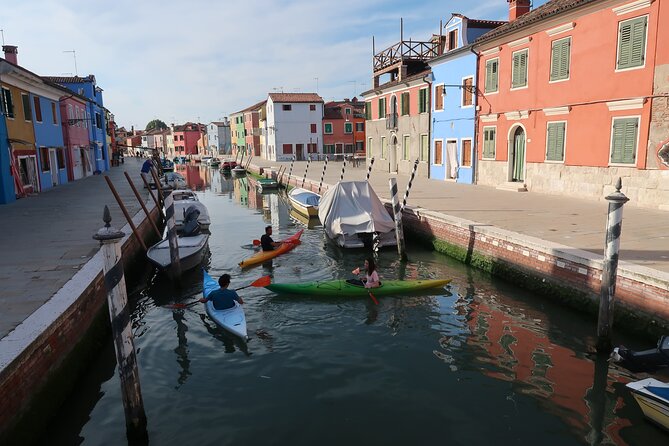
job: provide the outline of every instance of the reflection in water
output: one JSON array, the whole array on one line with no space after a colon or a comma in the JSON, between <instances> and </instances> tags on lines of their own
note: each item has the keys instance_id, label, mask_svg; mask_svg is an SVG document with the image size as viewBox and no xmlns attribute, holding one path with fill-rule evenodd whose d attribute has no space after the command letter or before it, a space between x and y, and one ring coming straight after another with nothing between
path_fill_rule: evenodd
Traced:
<instances>
[{"instance_id":1,"label":"reflection in water","mask_svg":"<svg viewBox=\"0 0 669 446\"><path fill-rule=\"evenodd\" d=\"M178 388L185 383L187 379L191 374L189 369L190 361L188 358L188 345L186 337L186 332L188 331L188 327L184 322L184 310L173 311L173 318L177 324L176 334L177 333L178 344L174 351L177 356L177 362L180 367L180 372L177 381L178 385L174 388Z\"/></svg>"},{"instance_id":2,"label":"reflection in water","mask_svg":"<svg viewBox=\"0 0 669 446\"><path fill-rule=\"evenodd\" d=\"M307 227L307 229L312 229L316 227L322 225L318 217L308 218L295 210L296 209L290 208L289 213L290 218L296 222L302 225Z\"/></svg>"},{"instance_id":3,"label":"reflection in water","mask_svg":"<svg viewBox=\"0 0 669 446\"><path fill-rule=\"evenodd\" d=\"M225 353L234 353L236 348L247 356L251 355L248 349L248 344L240 338L229 333L208 319L207 314L201 313L200 317L206 330L215 338L223 343L225 348Z\"/></svg>"}]
</instances>

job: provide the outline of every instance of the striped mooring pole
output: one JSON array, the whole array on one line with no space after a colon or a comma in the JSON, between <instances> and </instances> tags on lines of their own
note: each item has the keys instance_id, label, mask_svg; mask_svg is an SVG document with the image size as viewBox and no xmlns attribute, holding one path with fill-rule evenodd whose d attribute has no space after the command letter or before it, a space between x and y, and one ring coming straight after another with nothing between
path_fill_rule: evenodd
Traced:
<instances>
[{"instance_id":1,"label":"striped mooring pole","mask_svg":"<svg viewBox=\"0 0 669 446\"><path fill-rule=\"evenodd\" d=\"M412 186L412 182L414 179L416 171L418 166L419 160L417 159L414 163L410 177L405 193L402 204L402 211L406 205L407 200Z\"/></svg>"},{"instance_id":2,"label":"striped mooring pole","mask_svg":"<svg viewBox=\"0 0 669 446\"><path fill-rule=\"evenodd\" d=\"M296 159L295 155L293 155L289 169L287 183L287 185L290 185L290 181L294 163Z\"/></svg>"},{"instance_id":3,"label":"striped mooring pole","mask_svg":"<svg viewBox=\"0 0 669 446\"><path fill-rule=\"evenodd\" d=\"M320 195L321 190L324 179L325 174L326 172L328 161L328 157L326 154L324 160L324 165L317 193Z\"/></svg>"},{"instance_id":4,"label":"striped mooring pole","mask_svg":"<svg viewBox=\"0 0 669 446\"><path fill-rule=\"evenodd\" d=\"M181 275L181 271L177 233L175 225L175 216L174 203L172 195L172 191L165 196L166 222L168 233L168 237L170 252L170 262L171 260L170 275L178 281Z\"/></svg>"},{"instance_id":5,"label":"striped mooring pole","mask_svg":"<svg viewBox=\"0 0 669 446\"><path fill-rule=\"evenodd\" d=\"M369 164L367 173L366 177L366 181L369 182L369 180L374 162L375 158L373 157L372 157Z\"/></svg>"},{"instance_id":6,"label":"striped mooring pole","mask_svg":"<svg viewBox=\"0 0 669 446\"><path fill-rule=\"evenodd\" d=\"M311 156L309 156L306 163L305 172L303 178L303 180L301 186L303 189L305 183L309 167L311 160Z\"/></svg>"},{"instance_id":7,"label":"striped mooring pole","mask_svg":"<svg viewBox=\"0 0 669 446\"><path fill-rule=\"evenodd\" d=\"M340 178L340 182L343 181L346 165L346 159L344 156L343 161L342 168Z\"/></svg>"},{"instance_id":8,"label":"striped mooring pole","mask_svg":"<svg viewBox=\"0 0 669 446\"><path fill-rule=\"evenodd\" d=\"M605 198L609 203L607 221L605 251L602 274L597 332L598 336L597 349L600 353L610 353L614 303L619 252L622 223L623 206L629 199L621 192L622 182L620 177L616 184L616 191Z\"/></svg>"},{"instance_id":9,"label":"striped mooring pole","mask_svg":"<svg viewBox=\"0 0 669 446\"><path fill-rule=\"evenodd\" d=\"M124 233L111 226L111 217L108 207L105 206L103 216L104 226L92 237L100 242L104 261L103 272L115 349L121 385L126 424L126 433L129 439L137 440L148 439L146 428L147 421L143 405L136 354L134 347L132 328L129 311L127 304L127 291L125 282L121 248L121 243Z\"/></svg>"},{"instance_id":10,"label":"striped mooring pole","mask_svg":"<svg viewBox=\"0 0 669 446\"><path fill-rule=\"evenodd\" d=\"M392 201L393 213L394 217L398 252L401 258L406 258L402 221L402 209L399 200L396 178L393 177L389 179L390 190Z\"/></svg>"}]
</instances>

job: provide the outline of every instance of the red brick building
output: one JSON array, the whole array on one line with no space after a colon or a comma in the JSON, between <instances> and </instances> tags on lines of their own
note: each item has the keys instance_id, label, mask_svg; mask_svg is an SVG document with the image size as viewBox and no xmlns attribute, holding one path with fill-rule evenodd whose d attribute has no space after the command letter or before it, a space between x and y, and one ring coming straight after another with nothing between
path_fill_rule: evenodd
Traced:
<instances>
[{"instance_id":1,"label":"red brick building","mask_svg":"<svg viewBox=\"0 0 669 446\"><path fill-rule=\"evenodd\" d=\"M323 130L323 135L324 153L330 157L340 158L345 154L365 158L365 127L364 102L359 101L355 96L352 100L346 99L342 101L334 101L324 104Z\"/></svg>"}]
</instances>

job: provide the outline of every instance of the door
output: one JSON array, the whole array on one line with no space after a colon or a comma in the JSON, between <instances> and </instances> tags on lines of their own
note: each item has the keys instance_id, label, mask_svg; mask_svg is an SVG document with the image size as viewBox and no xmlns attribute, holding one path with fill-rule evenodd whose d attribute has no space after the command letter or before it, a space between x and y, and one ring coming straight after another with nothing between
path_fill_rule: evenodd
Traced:
<instances>
[{"instance_id":1,"label":"door","mask_svg":"<svg viewBox=\"0 0 669 446\"><path fill-rule=\"evenodd\" d=\"M389 169L390 173L398 173L398 165L397 158L398 160L397 151L398 147L397 143L397 139L395 135L392 135L391 140L391 145L389 155ZM392 99L395 101L395 98Z\"/></svg>"},{"instance_id":2,"label":"door","mask_svg":"<svg viewBox=\"0 0 669 446\"><path fill-rule=\"evenodd\" d=\"M457 141L453 140L448 140L446 148L446 179L455 179L457 176L458 167L457 154Z\"/></svg>"},{"instance_id":3,"label":"door","mask_svg":"<svg viewBox=\"0 0 669 446\"><path fill-rule=\"evenodd\" d=\"M56 149L49 149L49 160L51 173L51 177L52 185L55 186L59 184L59 172L57 158Z\"/></svg>"},{"instance_id":4,"label":"door","mask_svg":"<svg viewBox=\"0 0 669 446\"><path fill-rule=\"evenodd\" d=\"M73 148L72 151L73 169L73 173L75 181L84 177L84 164L85 160L83 158L82 152L80 148Z\"/></svg>"},{"instance_id":5,"label":"door","mask_svg":"<svg viewBox=\"0 0 669 446\"><path fill-rule=\"evenodd\" d=\"M303 160L305 159L304 150L304 144L296 144L296 151L297 159L299 160Z\"/></svg>"},{"instance_id":6,"label":"door","mask_svg":"<svg viewBox=\"0 0 669 446\"><path fill-rule=\"evenodd\" d=\"M519 126L514 133L512 151L512 173L511 180L515 182L524 182L525 143L525 137L524 130Z\"/></svg>"}]
</instances>

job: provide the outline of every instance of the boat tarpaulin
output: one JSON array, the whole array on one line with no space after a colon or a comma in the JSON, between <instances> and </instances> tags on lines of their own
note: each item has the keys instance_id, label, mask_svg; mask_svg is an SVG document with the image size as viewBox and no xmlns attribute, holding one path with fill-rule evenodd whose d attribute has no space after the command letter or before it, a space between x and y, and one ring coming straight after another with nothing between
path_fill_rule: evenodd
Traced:
<instances>
[{"instance_id":1,"label":"boat tarpaulin","mask_svg":"<svg viewBox=\"0 0 669 446\"><path fill-rule=\"evenodd\" d=\"M393 231L395 227L394 221L368 182L364 181L349 181L347 182L339 182L333 187L328 189L321 199L319 206L319 217L328 235L333 239L342 234L351 236L356 234L377 232L386 233Z\"/></svg>"}]
</instances>

